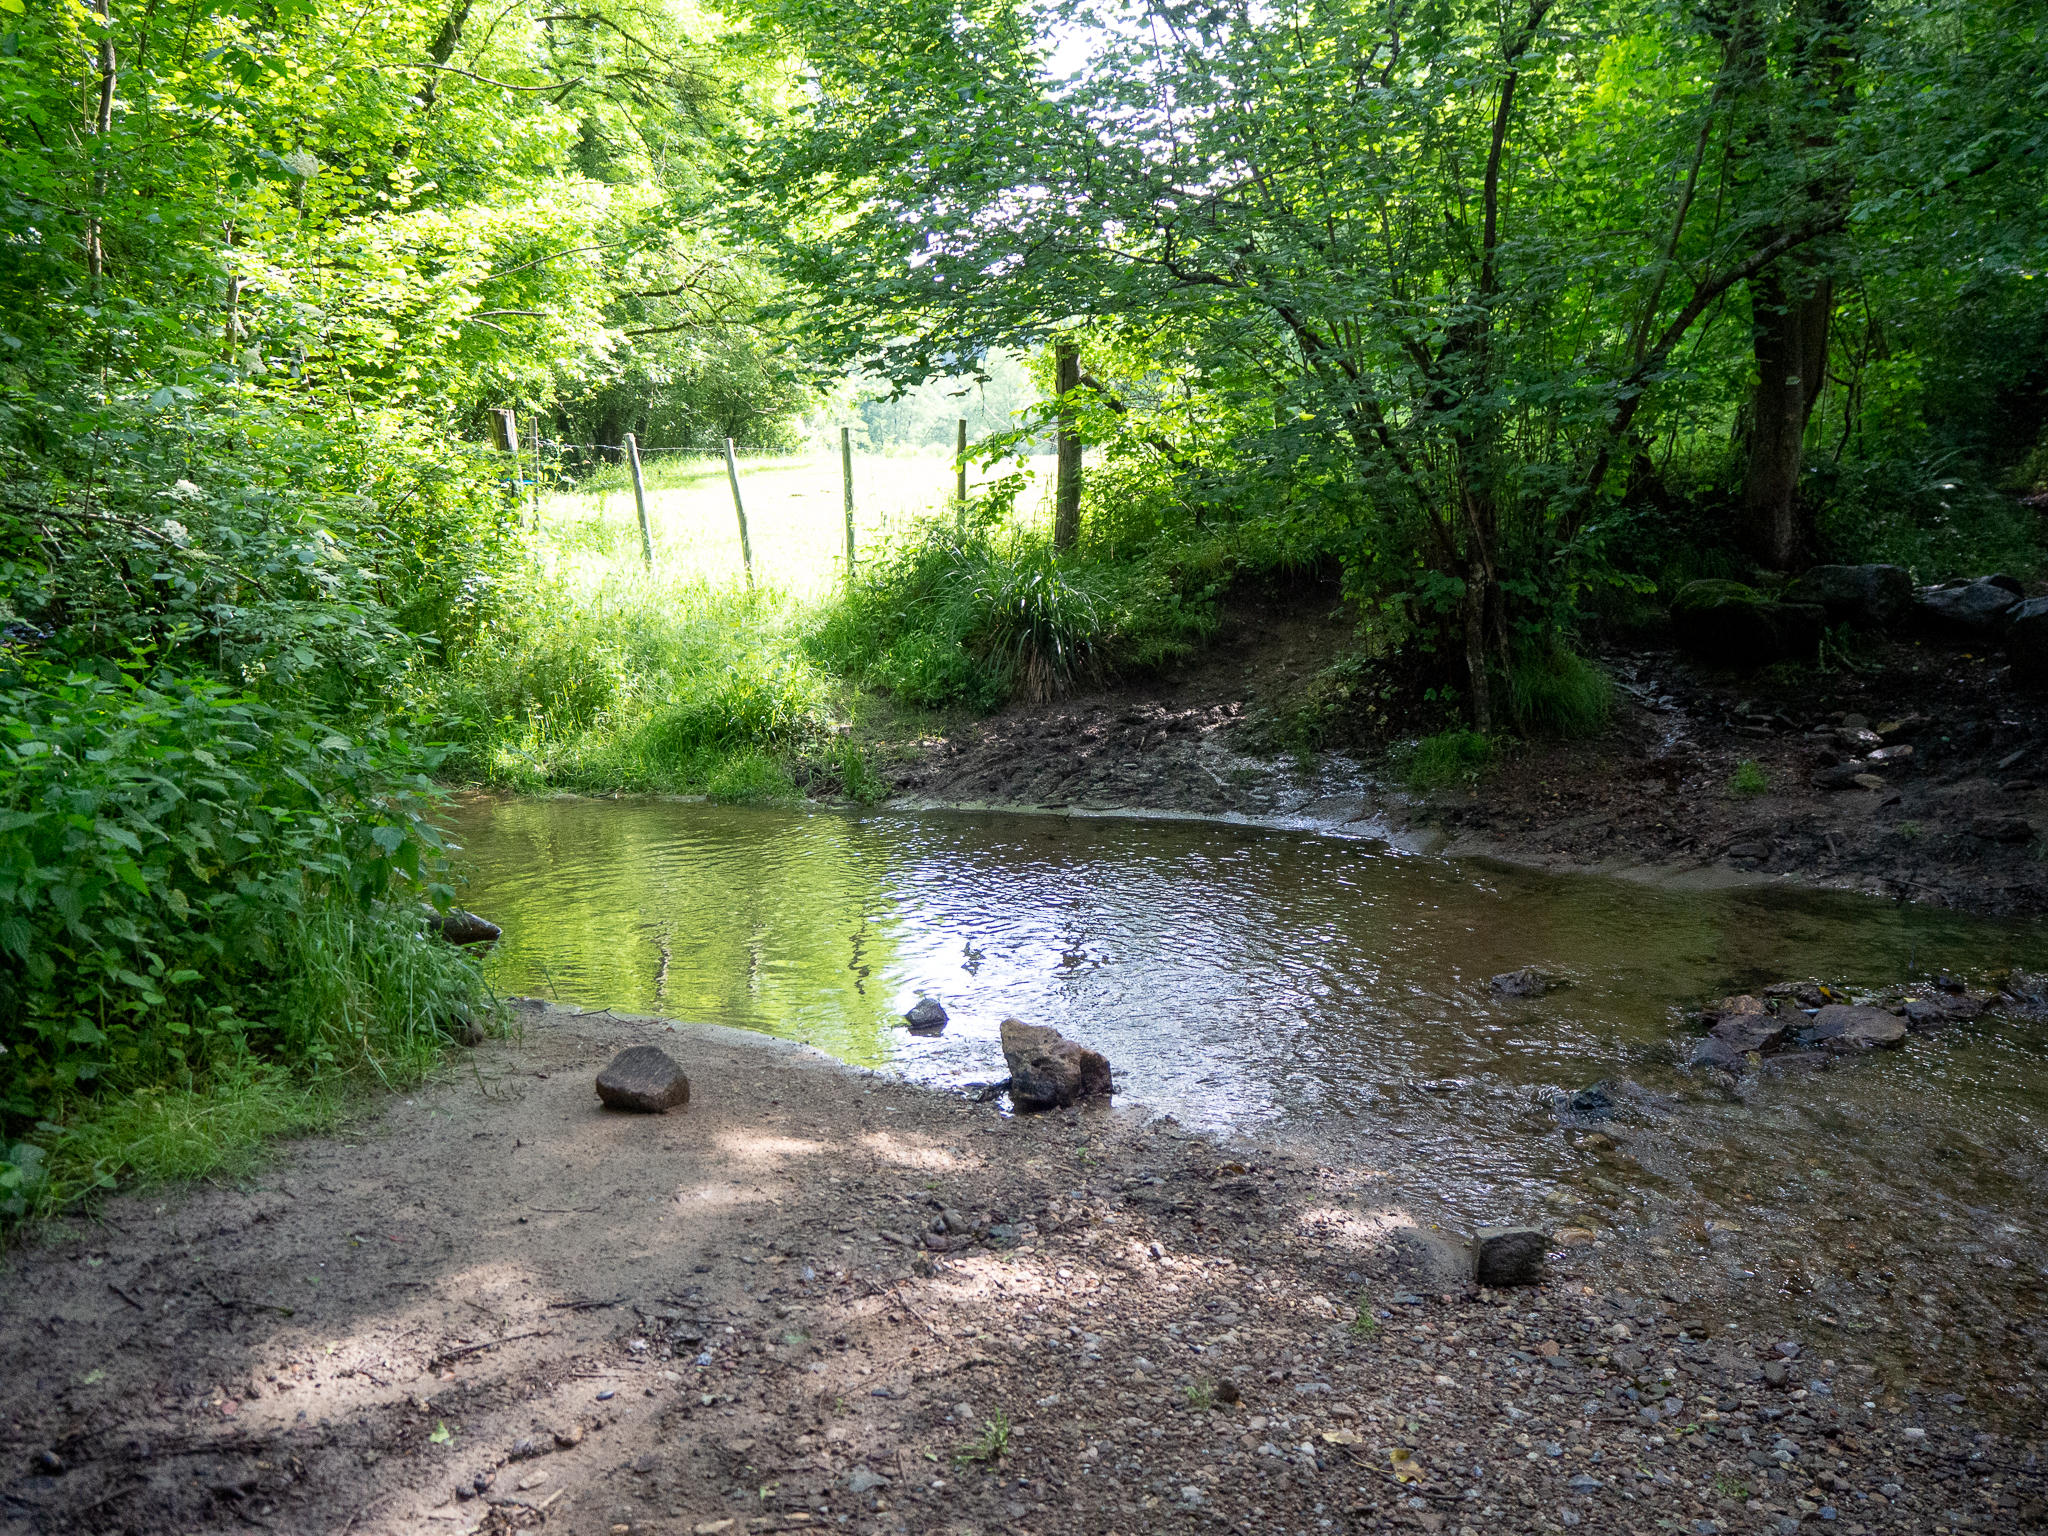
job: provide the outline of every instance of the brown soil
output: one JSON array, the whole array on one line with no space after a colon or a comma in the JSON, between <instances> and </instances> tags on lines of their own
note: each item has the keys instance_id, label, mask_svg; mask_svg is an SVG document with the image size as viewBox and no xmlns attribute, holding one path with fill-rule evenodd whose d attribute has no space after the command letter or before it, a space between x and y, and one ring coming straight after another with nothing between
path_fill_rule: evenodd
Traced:
<instances>
[{"instance_id":1,"label":"brown soil","mask_svg":"<svg viewBox=\"0 0 2048 1536\"><path fill-rule=\"evenodd\" d=\"M1613 726L1595 742L1516 744L1474 786L1411 796L1388 766L1385 738L1352 752L1278 753L1271 746L1351 639L1352 623L1331 592L1316 590L1279 609L1238 611L1208 655L1178 674L1006 712L883 749L897 793L908 802L1239 817L1377 833L1410 850L1699 884L1789 880L2008 916L2048 913L2048 698L2020 691L1983 643L1931 636L1884 643L1850 669L1745 677L1704 669L1659 646L1607 646L1594 656L1621 684ZM1869 769L1872 783L1819 788L1825 769L1887 746L1912 751ZM1753 761L1767 785L1759 794L1736 789L1737 767ZM1858 742L1842 726L1858 715L1878 737Z\"/></svg>"},{"instance_id":2,"label":"brown soil","mask_svg":"<svg viewBox=\"0 0 2048 1536\"><path fill-rule=\"evenodd\" d=\"M1214 1144L1126 1111L1019 1117L840 1066L805 1050L739 1032L531 1006L519 1040L488 1042L444 1081L388 1101L349 1136L292 1144L248 1182L124 1196L7 1256L0 1352L0 1529L28 1532L619 1533L1274 1531L1776 1531L1831 1507L1834 1531L2021 1530L2045 1518L2036 1438L1969 1432L1954 1405L1922 1400L1850 1355L1767 1366L1773 1341L1691 1304L1595 1291L1561 1251L1542 1286L1494 1293L1420 1280L1431 1245L1387 1174ZM592 1079L616 1048L659 1043L692 1072L692 1103L660 1117L602 1111ZM929 1252L918 1236L946 1206L988 1236Z\"/></svg>"}]
</instances>

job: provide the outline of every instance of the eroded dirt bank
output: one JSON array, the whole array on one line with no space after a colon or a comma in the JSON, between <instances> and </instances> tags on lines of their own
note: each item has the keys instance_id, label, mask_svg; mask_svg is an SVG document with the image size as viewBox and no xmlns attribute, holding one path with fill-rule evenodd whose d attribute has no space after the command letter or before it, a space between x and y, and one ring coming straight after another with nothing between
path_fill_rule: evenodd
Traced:
<instances>
[{"instance_id":1,"label":"eroded dirt bank","mask_svg":"<svg viewBox=\"0 0 2048 1536\"><path fill-rule=\"evenodd\" d=\"M734 1031L532 1007L519 1041L487 1043L438 1084L391 1101L351 1136L293 1144L248 1182L123 1198L6 1256L0 1387L0 1526L25 1531L450 1533L522 1529L590 1533L1197 1531L1839 1531L2020 1530L2044 1521L2037 1421L1990 1433L1839 1344L1783 1339L1648 1287L1608 1290L1559 1251L1542 1286L1481 1293L1445 1277L1441 1252L1387 1170L1206 1141L1130 1109L1015 1118ZM591 1081L615 1049L659 1043L692 1072L690 1107L657 1118L601 1111ZM949 1209L963 1232L932 1248L921 1235Z\"/></svg>"},{"instance_id":2,"label":"eroded dirt bank","mask_svg":"<svg viewBox=\"0 0 2048 1536\"><path fill-rule=\"evenodd\" d=\"M1207 655L1179 673L1006 712L912 740L884 742L884 766L905 803L1235 816L1383 835L1407 849L1712 885L1771 878L2018 917L2048 912L2048 696L2020 690L1987 642L1929 634L1876 643L1850 667L1773 679L1704 669L1662 645L1608 645L1593 653L1619 684L1613 726L1595 742L1515 746L1473 785L1410 795L1385 770L1386 731L1332 712L1325 670L1351 640L1351 618L1319 591L1282 610L1237 615ZM1305 709L1319 730L1355 732L1367 744L1354 751L1278 751ZM1744 762L1761 776L1737 784Z\"/></svg>"}]
</instances>

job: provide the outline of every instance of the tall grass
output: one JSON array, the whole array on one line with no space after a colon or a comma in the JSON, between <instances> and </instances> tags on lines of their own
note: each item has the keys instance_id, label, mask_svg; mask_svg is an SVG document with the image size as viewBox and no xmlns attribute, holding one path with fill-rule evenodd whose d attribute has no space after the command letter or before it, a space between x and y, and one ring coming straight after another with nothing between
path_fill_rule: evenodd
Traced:
<instances>
[{"instance_id":1,"label":"tall grass","mask_svg":"<svg viewBox=\"0 0 2048 1536\"><path fill-rule=\"evenodd\" d=\"M799 643L809 615L806 606L773 590L718 587L703 579L673 580L613 567L586 585L536 578L517 604L518 614L445 674L431 680L432 702L460 721L455 771L486 783L526 789L553 787L598 791L630 789L707 793L730 800L771 798L792 793L786 758L823 735L830 682L806 657Z\"/></svg>"},{"instance_id":2,"label":"tall grass","mask_svg":"<svg viewBox=\"0 0 2048 1536\"><path fill-rule=\"evenodd\" d=\"M1560 645L1519 654L1507 672L1506 705L1515 726L1526 734L1578 739L1590 738L1605 729L1613 709L1613 685L1607 674Z\"/></svg>"},{"instance_id":3,"label":"tall grass","mask_svg":"<svg viewBox=\"0 0 2048 1536\"><path fill-rule=\"evenodd\" d=\"M1190 595L1185 574L1167 559L1144 557L1118 563L1055 555L1036 530L988 525L964 535L936 520L892 548L827 604L806 649L820 665L918 707L992 709L1015 695L1043 702L1119 669L1157 666L1193 653L1214 631L1217 624L1212 586Z\"/></svg>"},{"instance_id":4,"label":"tall grass","mask_svg":"<svg viewBox=\"0 0 2048 1536\"><path fill-rule=\"evenodd\" d=\"M476 958L425 933L419 908L401 903L358 904L333 898L283 918L269 936L266 994L236 1048L219 1051L203 1071L110 1093L72 1095L24 1141L0 1152L0 1220L33 1219L115 1186L142 1186L247 1169L269 1138L331 1129L364 1091L414 1084L436 1069L446 1045L472 1027L500 1027L504 1015L488 997Z\"/></svg>"}]
</instances>

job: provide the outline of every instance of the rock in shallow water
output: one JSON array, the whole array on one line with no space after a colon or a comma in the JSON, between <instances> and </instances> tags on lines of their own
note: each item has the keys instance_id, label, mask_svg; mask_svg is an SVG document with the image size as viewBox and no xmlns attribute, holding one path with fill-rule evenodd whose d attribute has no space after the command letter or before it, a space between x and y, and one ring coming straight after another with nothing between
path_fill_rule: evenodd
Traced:
<instances>
[{"instance_id":1,"label":"rock in shallow water","mask_svg":"<svg viewBox=\"0 0 2048 1536\"><path fill-rule=\"evenodd\" d=\"M1085 1098L1110 1096L1113 1092L1110 1065L1103 1055L1068 1039L1050 1028L1027 1025L1010 1017L1000 1025L1001 1046L1011 1073L1011 1096L1019 1106L1037 1108L1065 1107Z\"/></svg>"},{"instance_id":2,"label":"rock in shallow water","mask_svg":"<svg viewBox=\"0 0 2048 1536\"><path fill-rule=\"evenodd\" d=\"M1490 981L1491 991L1506 996L1543 996L1548 990L1548 980L1539 972L1530 967L1493 976Z\"/></svg>"},{"instance_id":3,"label":"rock in shallow water","mask_svg":"<svg viewBox=\"0 0 2048 1536\"><path fill-rule=\"evenodd\" d=\"M903 1016L913 1032L935 1033L943 1029L950 1016L937 1000L926 997L920 1000Z\"/></svg>"},{"instance_id":4,"label":"rock in shallow water","mask_svg":"<svg viewBox=\"0 0 2048 1536\"><path fill-rule=\"evenodd\" d=\"M1866 1006L1830 1005L1819 1010L1811 1026L1800 1034L1800 1044L1835 1051L1852 1051L1899 1046L1907 1036L1908 1026L1905 1020L1882 1009Z\"/></svg>"},{"instance_id":5,"label":"rock in shallow water","mask_svg":"<svg viewBox=\"0 0 2048 1536\"><path fill-rule=\"evenodd\" d=\"M677 1063L654 1046L636 1046L619 1053L596 1079L597 1095L609 1109L656 1113L689 1103L690 1082Z\"/></svg>"},{"instance_id":6,"label":"rock in shallow water","mask_svg":"<svg viewBox=\"0 0 2048 1536\"><path fill-rule=\"evenodd\" d=\"M425 923L428 929L451 944L462 946L497 941L502 935L502 928L475 914L459 909L452 909L444 913L430 907L425 910Z\"/></svg>"}]
</instances>

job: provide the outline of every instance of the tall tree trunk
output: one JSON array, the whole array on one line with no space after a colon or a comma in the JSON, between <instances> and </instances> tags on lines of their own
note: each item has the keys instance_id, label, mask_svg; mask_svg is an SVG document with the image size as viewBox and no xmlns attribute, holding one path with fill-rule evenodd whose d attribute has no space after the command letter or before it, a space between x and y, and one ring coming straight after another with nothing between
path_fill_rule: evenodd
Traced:
<instances>
[{"instance_id":1,"label":"tall tree trunk","mask_svg":"<svg viewBox=\"0 0 2048 1536\"><path fill-rule=\"evenodd\" d=\"M117 60L113 37L110 0L95 0L92 10L101 20L104 32L96 53L99 77L96 103L87 117L87 132L96 139L95 156L99 163L93 177L91 202L85 230L85 254L93 303L98 303L104 270L103 228L100 209L105 199L108 182L108 150L104 142L110 130L117 83Z\"/></svg>"},{"instance_id":2,"label":"tall tree trunk","mask_svg":"<svg viewBox=\"0 0 2048 1536\"><path fill-rule=\"evenodd\" d=\"M461 40L463 30L472 5L472 0L458 0L429 49L432 64L445 67ZM437 100L439 72L429 72L425 83L418 95L422 115L430 113ZM408 157L410 145L407 140L401 139L393 145L394 158L402 160Z\"/></svg>"},{"instance_id":3,"label":"tall tree trunk","mask_svg":"<svg viewBox=\"0 0 2048 1536\"><path fill-rule=\"evenodd\" d=\"M1058 398L1057 475L1053 544L1056 551L1070 550L1077 542L1080 528L1082 445L1075 419L1073 396L1080 387L1079 349L1071 343L1056 343L1056 389Z\"/></svg>"},{"instance_id":4,"label":"tall tree trunk","mask_svg":"<svg viewBox=\"0 0 2048 1536\"><path fill-rule=\"evenodd\" d=\"M1824 253L1809 245L1789 273L1782 262L1769 268L1750 283L1757 382L1752 400L1752 433L1737 533L1739 543L1758 564L1772 570L1788 569L1798 553L1797 493L1805 431L1825 381L1833 291ZM1803 92L1796 143L1805 151L1823 156L1835 143L1837 121L1853 106L1856 31L1862 15L1859 0L1799 0L1795 8L1799 29L1788 70L1790 81ZM1805 195L1814 216L1843 206L1848 190L1845 173L1821 158ZM1760 60L1761 33L1743 39Z\"/></svg>"},{"instance_id":5,"label":"tall tree trunk","mask_svg":"<svg viewBox=\"0 0 2048 1536\"><path fill-rule=\"evenodd\" d=\"M1468 559L1463 610L1465 655L1470 685L1470 714L1472 729L1481 734L1491 734L1492 715L1487 658L1486 619L1491 582L1486 562L1476 548Z\"/></svg>"},{"instance_id":6,"label":"tall tree trunk","mask_svg":"<svg viewBox=\"0 0 2048 1536\"><path fill-rule=\"evenodd\" d=\"M1780 270L1774 266L1752 282L1753 332L1757 379L1752 399L1752 431L1737 535L1741 546L1760 566L1772 570L1788 570L1798 551L1797 497L1804 434L1825 379L1832 300L1832 280L1821 275L1801 295L1788 294Z\"/></svg>"}]
</instances>

